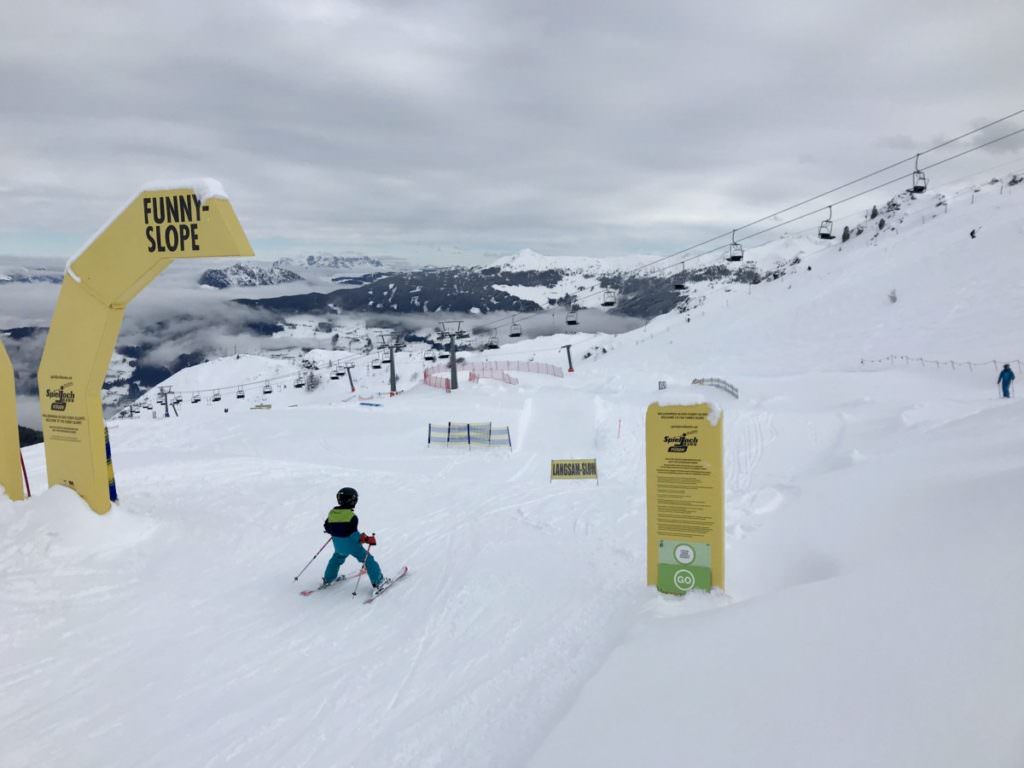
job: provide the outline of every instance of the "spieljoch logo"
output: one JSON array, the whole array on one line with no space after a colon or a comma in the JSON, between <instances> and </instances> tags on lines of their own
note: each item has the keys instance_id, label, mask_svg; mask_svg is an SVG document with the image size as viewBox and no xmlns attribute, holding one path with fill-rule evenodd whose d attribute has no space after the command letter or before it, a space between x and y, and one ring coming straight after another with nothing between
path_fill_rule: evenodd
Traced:
<instances>
[{"instance_id":1,"label":"spieljoch logo","mask_svg":"<svg viewBox=\"0 0 1024 768\"><path fill-rule=\"evenodd\" d=\"M73 391L65 391L63 384L58 390L46 389L46 397L51 400L50 410L55 411L65 411L69 403L73 403L75 399L75 395Z\"/></svg>"},{"instance_id":2,"label":"spieljoch logo","mask_svg":"<svg viewBox=\"0 0 1024 768\"><path fill-rule=\"evenodd\" d=\"M668 449L668 452L687 452L689 447L695 447L698 443L698 437L688 437L686 432L677 436L664 436L664 442L672 444Z\"/></svg>"}]
</instances>

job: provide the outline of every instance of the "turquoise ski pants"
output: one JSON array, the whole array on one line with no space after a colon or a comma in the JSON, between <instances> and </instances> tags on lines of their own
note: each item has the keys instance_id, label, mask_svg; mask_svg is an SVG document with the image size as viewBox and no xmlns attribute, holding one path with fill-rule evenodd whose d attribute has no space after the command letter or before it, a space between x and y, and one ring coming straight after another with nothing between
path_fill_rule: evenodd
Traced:
<instances>
[{"instance_id":1,"label":"turquoise ski pants","mask_svg":"<svg viewBox=\"0 0 1024 768\"><path fill-rule=\"evenodd\" d=\"M382 580L382 572L377 562L359 542L360 535L358 531L347 537L331 537L335 552L328 563L323 577L325 581L332 582L337 578L340 567L349 556L355 557L359 562L364 563L372 585L376 585Z\"/></svg>"}]
</instances>

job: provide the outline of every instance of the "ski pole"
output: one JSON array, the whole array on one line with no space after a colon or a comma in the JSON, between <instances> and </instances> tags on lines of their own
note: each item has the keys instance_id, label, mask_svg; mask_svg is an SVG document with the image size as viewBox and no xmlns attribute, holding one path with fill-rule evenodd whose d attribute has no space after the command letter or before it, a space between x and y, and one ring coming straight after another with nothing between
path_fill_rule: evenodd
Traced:
<instances>
[{"instance_id":1,"label":"ski pole","mask_svg":"<svg viewBox=\"0 0 1024 768\"><path fill-rule=\"evenodd\" d=\"M328 543L330 543L332 539L329 537L313 557L299 573L295 576L293 580L297 581L302 574L313 562L326 547Z\"/></svg>"},{"instance_id":2,"label":"ski pole","mask_svg":"<svg viewBox=\"0 0 1024 768\"><path fill-rule=\"evenodd\" d=\"M367 571L366 561L370 556L370 549L372 549L373 544L369 544L366 550L366 557L363 562L364 567L360 569L352 596L356 596L359 584L363 573ZM370 535L375 538L375 532Z\"/></svg>"}]
</instances>

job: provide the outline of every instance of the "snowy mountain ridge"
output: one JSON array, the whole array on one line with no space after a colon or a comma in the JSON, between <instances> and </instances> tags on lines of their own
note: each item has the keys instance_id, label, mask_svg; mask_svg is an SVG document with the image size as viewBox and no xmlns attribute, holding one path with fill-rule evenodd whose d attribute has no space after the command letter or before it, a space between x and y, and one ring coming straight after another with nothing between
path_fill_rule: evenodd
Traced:
<instances>
[{"instance_id":1,"label":"snowy mountain ridge","mask_svg":"<svg viewBox=\"0 0 1024 768\"><path fill-rule=\"evenodd\" d=\"M344 271L361 270L378 270L384 268L384 263L379 259L361 254L345 255L339 255L327 252L319 252L299 257L288 257L276 260L273 264L278 267L289 269L312 268Z\"/></svg>"},{"instance_id":2,"label":"snowy mountain ridge","mask_svg":"<svg viewBox=\"0 0 1024 768\"><path fill-rule=\"evenodd\" d=\"M269 268L253 263L236 263L225 268L207 269L200 276L197 282L201 285L219 289L276 285L304 280L302 276L275 263Z\"/></svg>"}]
</instances>

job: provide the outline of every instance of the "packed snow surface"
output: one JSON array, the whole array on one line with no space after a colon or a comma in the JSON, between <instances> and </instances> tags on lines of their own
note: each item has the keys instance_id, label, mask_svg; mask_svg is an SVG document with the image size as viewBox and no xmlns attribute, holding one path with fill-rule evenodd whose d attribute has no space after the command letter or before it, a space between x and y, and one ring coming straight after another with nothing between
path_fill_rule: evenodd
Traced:
<instances>
[{"instance_id":1,"label":"packed snow surface","mask_svg":"<svg viewBox=\"0 0 1024 768\"><path fill-rule=\"evenodd\" d=\"M1024 196L992 187L934 217L931 195L909 202L899 226L876 237L802 247L801 268L771 282L709 290L690 318L674 312L617 338L580 332L504 346L491 357L564 364L563 344L572 343L576 372L563 378L517 372L518 385L464 379L452 395L419 384L415 357L398 357L402 395L380 398L384 372L362 370L353 397L346 380L327 380L312 394L278 385L259 411L248 401L183 403L180 418L144 417L110 424L120 502L107 516L97 517L67 488L46 490L43 451L25 451L35 497L15 504L0 496L0 764L7 767L336 766L622 766L652 764L715 766L1020 766L1024 761L1024 613L1019 490L1024 484L1021 402L997 397L996 368L1024 356L1019 333L1024 317ZM726 439L727 590L681 598L661 595L645 585L644 412L650 402L688 402L702 396L721 407ZM320 524L344 484L358 488L361 529L378 535L374 553L387 574L409 564L410 576L370 606L344 584L303 598L297 592L318 582L328 558L321 555L297 582L293 578L326 540ZM232 357L178 374L180 390L289 377L297 370L279 361ZM427 425L451 421L487 421L512 428L512 449L427 446ZM601 482L548 480L551 458L596 458ZM696 377L721 377L739 388L739 398L689 383Z\"/></svg>"}]
</instances>

